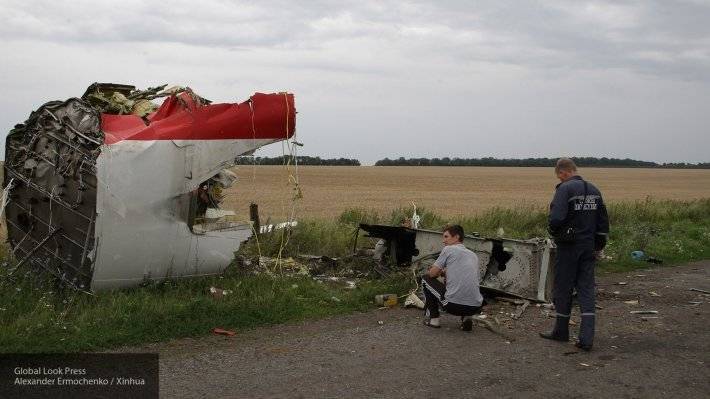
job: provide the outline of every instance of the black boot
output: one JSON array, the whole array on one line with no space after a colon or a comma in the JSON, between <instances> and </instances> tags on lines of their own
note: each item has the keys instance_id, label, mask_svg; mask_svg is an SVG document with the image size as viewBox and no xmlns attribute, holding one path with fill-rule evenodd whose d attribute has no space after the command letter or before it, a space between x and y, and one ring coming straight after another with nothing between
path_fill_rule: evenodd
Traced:
<instances>
[{"instance_id":1,"label":"black boot","mask_svg":"<svg viewBox=\"0 0 710 399\"><path fill-rule=\"evenodd\" d=\"M551 333L539 333L540 337L552 340L565 342L569 341L569 330L568 326L569 322L569 318L557 316L556 320L555 327Z\"/></svg>"},{"instance_id":2,"label":"black boot","mask_svg":"<svg viewBox=\"0 0 710 399\"><path fill-rule=\"evenodd\" d=\"M593 344L595 323L595 316L592 314L583 314L581 318L580 332L579 337L579 341L576 346L586 351L591 350Z\"/></svg>"}]
</instances>

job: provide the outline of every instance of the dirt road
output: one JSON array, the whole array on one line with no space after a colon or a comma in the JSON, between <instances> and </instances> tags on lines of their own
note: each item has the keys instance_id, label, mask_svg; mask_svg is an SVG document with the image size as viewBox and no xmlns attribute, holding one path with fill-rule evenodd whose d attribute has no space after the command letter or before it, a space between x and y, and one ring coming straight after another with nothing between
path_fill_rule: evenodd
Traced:
<instances>
[{"instance_id":1,"label":"dirt road","mask_svg":"<svg viewBox=\"0 0 710 399\"><path fill-rule=\"evenodd\" d=\"M688 290L693 287L710 290L710 260L684 266L656 268L625 274L612 274L598 278L598 320L595 347L591 353L577 352L573 345L544 341L536 333L551 327L552 319L546 316L544 307L530 306L519 320L509 321L512 328L502 327L516 339L511 343L477 325L472 333L459 332L456 318L444 316L444 328L437 330L422 326L420 310L382 310L306 323L241 331L234 337L211 336L148 346L139 350L161 352L160 390L163 397L266 398L365 397L369 398L470 397L644 397L706 397L710 391L710 296ZM487 309L488 317L504 319L515 306L499 302ZM642 320L641 316L629 314L633 310L658 310L658 318Z\"/></svg>"}]
</instances>

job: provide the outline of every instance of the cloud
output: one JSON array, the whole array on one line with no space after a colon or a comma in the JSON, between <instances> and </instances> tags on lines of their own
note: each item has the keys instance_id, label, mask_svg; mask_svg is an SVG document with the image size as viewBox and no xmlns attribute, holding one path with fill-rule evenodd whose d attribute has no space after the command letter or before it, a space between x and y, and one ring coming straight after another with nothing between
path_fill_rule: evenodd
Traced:
<instances>
[{"instance_id":1,"label":"cloud","mask_svg":"<svg viewBox=\"0 0 710 399\"><path fill-rule=\"evenodd\" d=\"M313 1L305 3L286 1L237 2L220 0L156 2L127 0L120 3L82 0L69 2L7 1L0 3L0 50L6 55L0 80L2 92L0 126L7 130L44 101L78 95L93 81L129 82L141 87L163 83L188 84L206 97L219 101L236 101L255 91L295 91L299 108L299 133L312 138L309 151L318 154L347 155L369 161L391 155L446 155L455 150L462 156L487 155L512 156L545 155L554 152L632 156L656 160L708 160L699 149L709 142L704 129L710 121L698 104L710 103L710 4L700 1L552 1L538 2L498 1ZM603 145L589 138L597 135L608 142L624 134L639 140L651 136L657 139L636 146L627 141L616 146ZM672 132L683 139L670 143L663 140ZM558 143L562 135L569 135L569 142ZM440 141L458 144L451 149Z\"/></svg>"}]
</instances>

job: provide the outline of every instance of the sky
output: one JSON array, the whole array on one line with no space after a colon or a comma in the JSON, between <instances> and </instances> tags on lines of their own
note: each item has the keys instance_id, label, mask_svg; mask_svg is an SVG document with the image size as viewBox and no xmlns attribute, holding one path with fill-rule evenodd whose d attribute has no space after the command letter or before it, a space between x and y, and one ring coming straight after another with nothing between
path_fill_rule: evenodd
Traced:
<instances>
[{"instance_id":1,"label":"sky","mask_svg":"<svg viewBox=\"0 0 710 399\"><path fill-rule=\"evenodd\" d=\"M0 0L0 131L6 132L46 101L80 96L91 82L127 83L142 88L164 84L188 86L214 102L242 102L255 92L291 92L296 95L298 141L304 144L299 153L312 156L357 158L367 165L386 157L494 157L509 158L583 156L629 158L661 162L710 162L710 0L582 1L347 1L132 1L111 2L74 0L70 2ZM275 144L258 151L256 155L282 155L282 146Z\"/></svg>"}]
</instances>

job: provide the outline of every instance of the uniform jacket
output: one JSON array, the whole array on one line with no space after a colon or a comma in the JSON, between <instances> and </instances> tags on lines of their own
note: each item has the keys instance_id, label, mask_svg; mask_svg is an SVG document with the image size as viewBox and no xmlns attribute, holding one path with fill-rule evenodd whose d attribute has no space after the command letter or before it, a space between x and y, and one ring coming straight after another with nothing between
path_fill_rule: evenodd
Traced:
<instances>
[{"instance_id":1,"label":"uniform jacket","mask_svg":"<svg viewBox=\"0 0 710 399\"><path fill-rule=\"evenodd\" d=\"M609 230L608 214L600 191L591 183L587 182L586 201L585 194L584 180L578 175L573 177L557 185L555 194L550 205L549 222L549 231L554 235L565 225L569 217L574 218L575 236L575 244L594 246L598 249L604 246Z\"/></svg>"}]
</instances>

